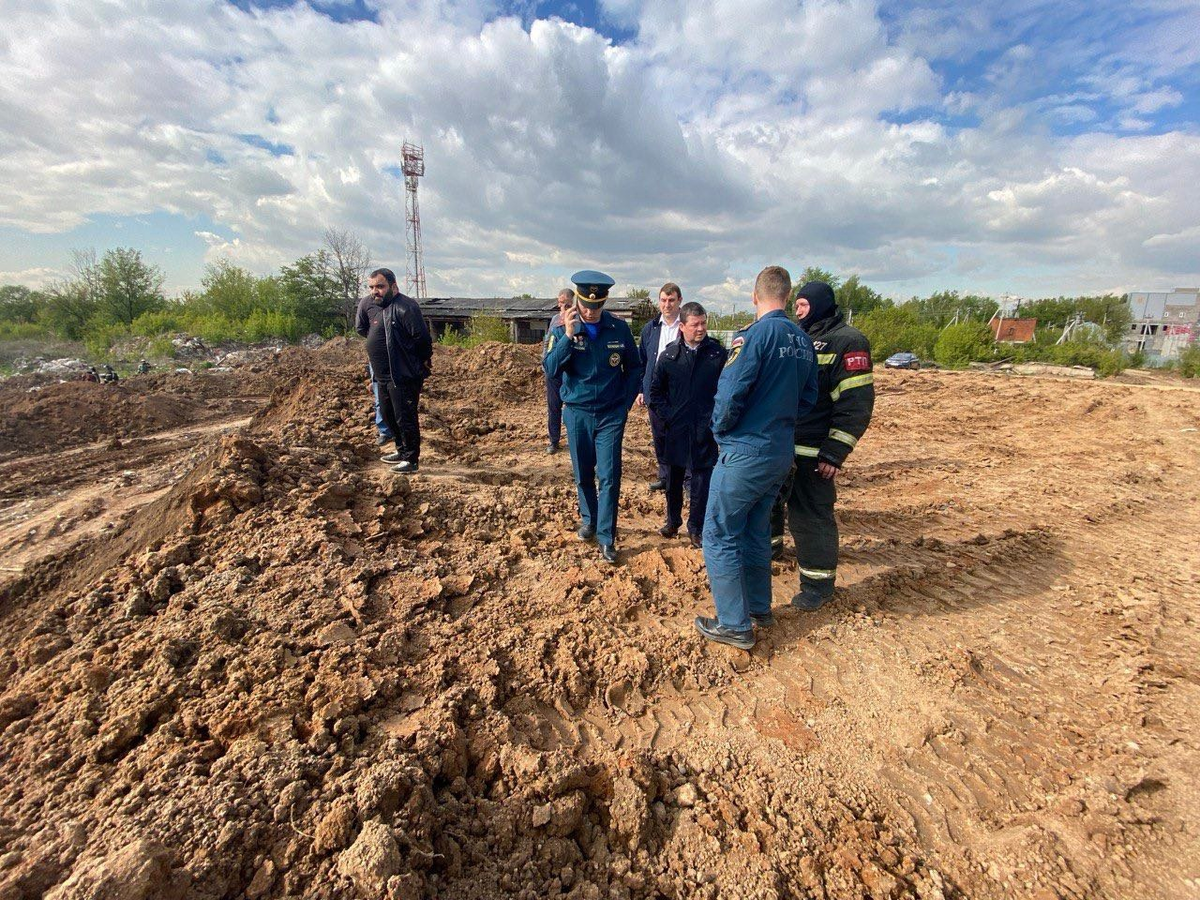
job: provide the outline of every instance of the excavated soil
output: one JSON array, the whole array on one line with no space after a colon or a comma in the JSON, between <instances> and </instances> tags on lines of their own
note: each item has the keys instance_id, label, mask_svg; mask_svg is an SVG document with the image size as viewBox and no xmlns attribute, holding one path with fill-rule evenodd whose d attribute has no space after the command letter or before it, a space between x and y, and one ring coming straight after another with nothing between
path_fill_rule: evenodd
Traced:
<instances>
[{"instance_id":1,"label":"excavated soil","mask_svg":"<svg viewBox=\"0 0 1200 900\"><path fill-rule=\"evenodd\" d=\"M607 568L577 539L569 459L544 454L542 383L535 356L520 347L440 350L422 409L426 444L419 476L394 476L378 462L359 349L345 343L293 353L219 397L190 394L165 375L110 418L96 411L102 385L54 395L57 419L81 431L36 433L28 398L0 395L0 409L27 417L6 432L0 516L0 898L544 898L1038 898L1195 897L1200 891L1198 577L1200 392L1173 387L1013 379L983 374L879 372L877 417L841 482L842 584L836 603L812 615L779 608L779 622L749 654L703 644L689 623L710 608L700 551L656 535L663 499L646 488L652 469L645 418L636 414L627 433L619 567ZM794 592L795 563L786 558L774 571L777 604Z\"/></svg>"}]
</instances>

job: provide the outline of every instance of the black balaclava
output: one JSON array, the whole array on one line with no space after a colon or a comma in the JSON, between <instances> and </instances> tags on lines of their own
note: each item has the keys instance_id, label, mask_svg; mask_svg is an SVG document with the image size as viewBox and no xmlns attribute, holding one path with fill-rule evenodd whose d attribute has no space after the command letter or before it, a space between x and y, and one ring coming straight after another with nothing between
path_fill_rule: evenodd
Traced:
<instances>
[{"instance_id":1,"label":"black balaclava","mask_svg":"<svg viewBox=\"0 0 1200 900\"><path fill-rule=\"evenodd\" d=\"M797 297L803 297L808 301L810 309L808 314L803 318L798 320L798 324L804 329L832 315L836 309L836 302L833 290L828 283L817 281L811 281L804 284L797 293Z\"/></svg>"}]
</instances>

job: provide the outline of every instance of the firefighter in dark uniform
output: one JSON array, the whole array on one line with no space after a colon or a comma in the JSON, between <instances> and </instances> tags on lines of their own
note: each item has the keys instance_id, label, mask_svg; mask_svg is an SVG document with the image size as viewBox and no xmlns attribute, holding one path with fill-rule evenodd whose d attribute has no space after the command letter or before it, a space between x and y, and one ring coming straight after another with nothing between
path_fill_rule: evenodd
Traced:
<instances>
[{"instance_id":1,"label":"firefighter in dark uniform","mask_svg":"<svg viewBox=\"0 0 1200 900\"><path fill-rule=\"evenodd\" d=\"M561 395L581 519L578 535L582 540L598 542L603 560L614 565L618 560L615 539L621 479L622 443L627 417L641 386L642 362L628 324L602 309L615 282L611 277L591 269L574 273L575 302L563 312L563 324L552 329L542 364L547 378L562 380Z\"/></svg>"},{"instance_id":2,"label":"firefighter in dark uniform","mask_svg":"<svg viewBox=\"0 0 1200 900\"><path fill-rule=\"evenodd\" d=\"M806 282L796 296L797 321L812 340L817 355L819 394L816 406L797 420L795 428L795 466L789 486L786 482L772 515L772 542L783 543L784 509L794 539L801 589L792 601L794 607L804 610L817 610L833 597L840 539L834 514L837 475L870 423L874 404L873 372L869 341L860 331L847 324L835 301L831 286L823 282Z\"/></svg>"}]
</instances>

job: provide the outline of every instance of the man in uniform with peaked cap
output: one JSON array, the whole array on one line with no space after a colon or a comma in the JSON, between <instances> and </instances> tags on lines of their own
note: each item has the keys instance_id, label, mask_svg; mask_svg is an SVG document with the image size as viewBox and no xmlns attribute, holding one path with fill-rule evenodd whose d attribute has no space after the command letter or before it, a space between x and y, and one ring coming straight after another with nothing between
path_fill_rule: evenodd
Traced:
<instances>
[{"instance_id":1,"label":"man in uniform with peaked cap","mask_svg":"<svg viewBox=\"0 0 1200 900\"><path fill-rule=\"evenodd\" d=\"M575 302L563 312L563 324L552 330L543 360L543 369L549 378L561 378L564 416L582 523L577 534L584 541L597 541L603 559L614 565L618 559L615 543L617 512L620 491L623 436L628 413L641 387L642 362L628 324L603 309L614 280L601 272L586 269L570 276L575 288Z\"/></svg>"}]
</instances>

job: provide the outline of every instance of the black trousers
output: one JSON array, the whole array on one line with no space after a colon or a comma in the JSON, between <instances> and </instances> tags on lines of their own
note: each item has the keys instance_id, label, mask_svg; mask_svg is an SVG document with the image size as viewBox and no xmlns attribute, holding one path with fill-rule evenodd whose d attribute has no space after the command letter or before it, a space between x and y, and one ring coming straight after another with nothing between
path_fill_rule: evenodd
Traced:
<instances>
[{"instance_id":1,"label":"black trousers","mask_svg":"<svg viewBox=\"0 0 1200 900\"><path fill-rule=\"evenodd\" d=\"M834 512L836 497L835 480L823 478L816 470L816 459L799 457L794 471L787 500L787 519L794 541L800 577L801 589L823 596L832 594L836 575L839 547L839 534Z\"/></svg>"},{"instance_id":2,"label":"black trousers","mask_svg":"<svg viewBox=\"0 0 1200 900\"><path fill-rule=\"evenodd\" d=\"M561 397L562 378L553 379L546 377L545 382L548 414L547 419L547 425L549 444L556 446L560 443L561 435L563 403Z\"/></svg>"},{"instance_id":3,"label":"black trousers","mask_svg":"<svg viewBox=\"0 0 1200 900\"><path fill-rule=\"evenodd\" d=\"M689 512L687 524L687 533L702 536L708 500L710 481L713 469L689 469L685 467L672 465L667 467L668 472L666 480L667 510L667 525L677 528L683 524L682 515L683 493L685 484L690 480L689 495Z\"/></svg>"},{"instance_id":4,"label":"black trousers","mask_svg":"<svg viewBox=\"0 0 1200 900\"><path fill-rule=\"evenodd\" d=\"M418 413L419 401L422 385L421 381L402 379L398 382L388 381L379 383L388 402L381 402L380 409L385 423L395 438L397 451L401 460L419 465L420 445L421 440Z\"/></svg>"},{"instance_id":5,"label":"black trousers","mask_svg":"<svg viewBox=\"0 0 1200 900\"><path fill-rule=\"evenodd\" d=\"M670 467L664 463L665 447L667 427L666 422L651 409L647 408L658 472L658 480L666 482Z\"/></svg>"}]
</instances>

